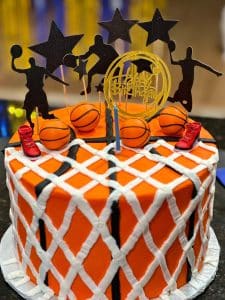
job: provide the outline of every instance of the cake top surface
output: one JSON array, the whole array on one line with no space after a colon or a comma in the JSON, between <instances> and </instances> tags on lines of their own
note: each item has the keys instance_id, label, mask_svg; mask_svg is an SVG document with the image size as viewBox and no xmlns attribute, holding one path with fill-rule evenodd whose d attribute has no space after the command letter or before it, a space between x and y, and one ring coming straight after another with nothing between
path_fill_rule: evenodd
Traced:
<instances>
[{"instance_id":1,"label":"cake top surface","mask_svg":"<svg viewBox=\"0 0 225 300\"><path fill-rule=\"evenodd\" d=\"M146 146L140 149L127 147L122 144L121 151L115 154L115 138L113 132L111 132L112 136L108 136L105 119L105 109L102 104L100 121L96 129L87 133L76 132L76 138L71 141L66 147L59 151L52 151L39 144L41 151L41 157L33 161L24 155L20 146L14 147L19 140L17 132L10 141L12 147L7 148L6 153L6 165L10 166L11 171L19 178L23 179L33 195L35 195L35 189L39 185L41 190L41 183L49 180L55 182L55 186L63 187L62 190L66 191L72 187L71 192L73 194L80 193L81 189L86 194L87 198L94 199L104 199L109 192L110 188L124 195L132 189L140 195L145 195L154 194L157 188L163 189L174 188L184 183L190 185L190 180L197 189L200 184L200 181L204 179L204 175L217 161L217 149L211 136L203 127L200 136L200 140L191 151L174 151L174 141L168 141L164 140L165 136L161 130L157 118L153 119L149 124L151 135L149 142ZM66 123L71 126L68 110L69 108L54 111L55 115Z\"/></svg>"}]
</instances>

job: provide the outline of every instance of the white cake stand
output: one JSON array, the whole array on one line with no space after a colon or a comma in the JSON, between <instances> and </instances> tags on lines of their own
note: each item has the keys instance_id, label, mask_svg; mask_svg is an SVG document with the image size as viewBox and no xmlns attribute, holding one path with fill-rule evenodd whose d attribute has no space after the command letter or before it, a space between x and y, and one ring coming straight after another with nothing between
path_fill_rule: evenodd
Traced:
<instances>
[{"instance_id":1,"label":"white cake stand","mask_svg":"<svg viewBox=\"0 0 225 300\"><path fill-rule=\"evenodd\" d=\"M44 291L41 290L39 286L34 285L29 279L29 278L22 270L19 263L17 261L17 256L13 247L13 237L11 225L4 235L1 241L0 246L0 264L3 275L6 282L21 296L25 299L32 300L57 300L57 297L53 295L53 292L48 288ZM208 248L204 262L204 265L201 272L194 274L189 282L185 285L179 289L177 289L170 293L170 295L164 295L156 299L167 300L178 300L193 299L200 295L214 279L217 271L219 260L220 251L220 247L218 241L214 232L212 228L210 228L210 238Z\"/></svg>"}]
</instances>

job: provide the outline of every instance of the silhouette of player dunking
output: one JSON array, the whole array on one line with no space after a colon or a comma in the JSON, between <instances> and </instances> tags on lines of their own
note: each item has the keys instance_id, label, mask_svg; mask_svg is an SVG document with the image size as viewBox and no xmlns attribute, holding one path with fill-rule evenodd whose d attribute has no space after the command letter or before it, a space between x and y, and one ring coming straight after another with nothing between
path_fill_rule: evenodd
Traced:
<instances>
[{"instance_id":1,"label":"silhouette of player dunking","mask_svg":"<svg viewBox=\"0 0 225 300\"><path fill-rule=\"evenodd\" d=\"M213 73L218 76L222 76L222 73L218 72L209 66L197 60L192 59L192 48L188 47L186 51L186 56L183 60L175 61L174 61L172 57L172 53L175 49L176 46L174 41L170 41L168 44L169 50L170 52L171 64L180 66L182 70L183 79L182 80L179 84L179 86L173 97L169 97L168 100L171 102L180 102L185 108L189 113L192 109L192 94L191 92L194 80L194 68L197 66L205 69Z\"/></svg>"},{"instance_id":2,"label":"silhouette of player dunking","mask_svg":"<svg viewBox=\"0 0 225 300\"><path fill-rule=\"evenodd\" d=\"M59 82L65 85L69 85L64 82L57 77L51 74L48 70L43 67L38 66L35 64L35 60L32 56L29 60L30 68L24 69L20 69L16 68L15 63L15 59L21 56L22 52L22 48L20 49L18 45L14 45L11 49L12 61L12 66L11 64L13 70L19 73L25 73L27 81L26 85L29 90L26 95L23 107L26 111L26 118L32 128L34 127L34 123L31 120L31 114L35 107L38 107L38 110L41 114L44 119L52 119L56 117L52 114L48 113L49 108L46 94L43 89L44 83L43 84L44 76L46 75Z\"/></svg>"},{"instance_id":3,"label":"silhouette of player dunking","mask_svg":"<svg viewBox=\"0 0 225 300\"><path fill-rule=\"evenodd\" d=\"M90 46L89 50L85 54L80 56L81 59L87 59L90 55L94 54L98 56L100 58L99 59L95 65L89 70L88 75L87 93L91 93L91 84L93 75L98 74L102 74L103 76L106 72L110 64L118 57L118 53L116 51L111 45L105 44L104 45L103 39L101 35L96 35L95 38L94 45ZM84 95L84 91L83 91L79 94ZM102 83L104 80L103 78Z\"/></svg>"}]
</instances>

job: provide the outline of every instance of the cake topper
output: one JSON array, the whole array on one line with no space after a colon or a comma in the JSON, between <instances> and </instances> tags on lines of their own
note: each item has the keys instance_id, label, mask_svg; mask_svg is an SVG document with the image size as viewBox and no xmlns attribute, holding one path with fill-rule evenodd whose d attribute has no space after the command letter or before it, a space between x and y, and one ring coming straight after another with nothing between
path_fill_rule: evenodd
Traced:
<instances>
[{"instance_id":1,"label":"cake topper","mask_svg":"<svg viewBox=\"0 0 225 300\"><path fill-rule=\"evenodd\" d=\"M85 98L86 102L88 100L87 97L87 92L86 83L84 78L84 74L85 75L87 74L86 69L87 60L82 60L79 56L79 62L78 66L75 67L74 71L78 73L79 74L79 78L80 80L82 79L84 91Z\"/></svg>"},{"instance_id":2,"label":"cake topper","mask_svg":"<svg viewBox=\"0 0 225 300\"><path fill-rule=\"evenodd\" d=\"M13 70L19 73L24 73L26 76L26 81L27 79L26 85L28 89L25 99L23 107L26 111L26 118L32 128L35 126L31 119L31 114L36 106L44 119L50 119L55 118L53 114L48 113L49 108L46 94L43 89L44 83L44 76L46 75L59 82L65 85L69 85L57 77L51 74L48 70L43 67L37 66L33 57L29 58L30 67L26 69L20 69L15 66L15 59L20 57L22 54L22 47L19 45L13 45L11 48L11 53L12 59L11 66Z\"/></svg>"},{"instance_id":3,"label":"cake topper","mask_svg":"<svg viewBox=\"0 0 225 300\"><path fill-rule=\"evenodd\" d=\"M83 84L83 89L84 87L83 93L85 96L86 102L87 100L87 90L85 81L83 76L87 74L86 69L87 60L82 60L80 56L78 57L72 54L68 54L64 56L63 60L63 64L67 66L67 67L71 67L75 69L73 70L79 74L79 80L83 79L82 80ZM78 62L78 66L77 63L77 57L79 61Z\"/></svg>"},{"instance_id":4,"label":"cake topper","mask_svg":"<svg viewBox=\"0 0 225 300\"><path fill-rule=\"evenodd\" d=\"M109 67L105 76L104 83L104 92L105 98L110 109L113 110L114 106L118 104L118 111L120 116L127 117L138 117L147 119L157 113L162 107L167 100L170 91L171 81L169 70L163 61L156 55L152 53L143 51L131 51L119 56ZM141 106L140 111L130 111L129 109L128 96L132 96L136 102L146 104ZM138 66L133 63L138 61Z\"/></svg>"},{"instance_id":5,"label":"cake topper","mask_svg":"<svg viewBox=\"0 0 225 300\"><path fill-rule=\"evenodd\" d=\"M74 71L78 73L79 75L79 79L80 81L83 77L83 76L87 74L86 69L87 60L82 60L79 56L79 63L74 69Z\"/></svg>"},{"instance_id":6,"label":"cake topper","mask_svg":"<svg viewBox=\"0 0 225 300\"><path fill-rule=\"evenodd\" d=\"M77 35L67 36L65 37L58 27L54 21L52 21L49 36L47 41L40 44L34 45L29 47L31 50L45 57L46 59L46 67L49 72L54 72L62 63L63 58L67 53L71 53L73 49L83 36L83 34Z\"/></svg>"},{"instance_id":7,"label":"cake topper","mask_svg":"<svg viewBox=\"0 0 225 300\"><path fill-rule=\"evenodd\" d=\"M147 22L138 23L138 25L148 32L148 37L146 42L146 46L147 46L157 40L160 40L167 43L170 41L169 33L168 33L171 28L175 26L178 21L176 20L164 20L158 8L157 8L154 13L153 18L151 21Z\"/></svg>"},{"instance_id":8,"label":"cake topper","mask_svg":"<svg viewBox=\"0 0 225 300\"><path fill-rule=\"evenodd\" d=\"M98 94L98 98L100 113L101 111L101 94L102 94L104 90L103 89L103 84L100 82L99 84L95 86L96 90Z\"/></svg>"},{"instance_id":9,"label":"cake topper","mask_svg":"<svg viewBox=\"0 0 225 300\"><path fill-rule=\"evenodd\" d=\"M63 58L63 61L62 61L64 65L68 67L75 68L77 65L77 57L71 53L66 54Z\"/></svg>"},{"instance_id":10,"label":"cake topper","mask_svg":"<svg viewBox=\"0 0 225 300\"><path fill-rule=\"evenodd\" d=\"M137 73L140 73L144 71L150 73L152 73L151 66L152 64L153 63L145 59L139 59L137 60L131 61L135 66L136 64L137 69Z\"/></svg>"},{"instance_id":11,"label":"cake topper","mask_svg":"<svg viewBox=\"0 0 225 300\"><path fill-rule=\"evenodd\" d=\"M103 39L101 35L96 35L94 41L94 43L85 54L79 56L82 60L86 59L93 54L98 55L99 59L95 65L88 71L88 83L86 91L89 93L91 92L91 88L92 78L95 74L99 74L104 75L106 72L109 66L118 56L118 54L114 48L110 45L103 42ZM85 92L83 91L79 94L83 95Z\"/></svg>"},{"instance_id":12,"label":"cake topper","mask_svg":"<svg viewBox=\"0 0 225 300\"><path fill-rule=\"evenodd\" d=\"M211 67L197 60L193 59L192 58L192 47L188 47L186 51L186 56L185 58L181 60L175 61L172 56L172 52L176 49L176 45L174 41L169 41L168 45L170 52L171 64L180 66L182 70L182 75L183 77L173 97L169 97L168 100L171 102L179 102L190 112L192 109L192 94L191 92L194 80L194 68L197 66L205 69L218 76L221 76L222 74Z\"/></svg>"},{"instance_id":13,"label":"cake topper","mask_svg":"<svg viewBox=\"0 0 225 300\"><path fill-rule=\"evenodd\" d=\"M103 84L100 82L99 84L95 86L97 92L103 92Z\"/></svg>"},{"instance_id":14,"label":"cake topper","mask_svg":"<svg viewBox=\"0 0 225 300\"><path fill-rule=\"evenodd\" d=\"M110 21L99 22L98 24L107 30L108 30L109 33L108 38L108 43L113 43L115 40L120 39L121 39L130 43L131 43L131 39L130 36L129 31L133 25L134 25L139 21L137 20L127 20L123 19L123 18L118 8L114 11L113 19Z\"/></svg>"}]
</instances>

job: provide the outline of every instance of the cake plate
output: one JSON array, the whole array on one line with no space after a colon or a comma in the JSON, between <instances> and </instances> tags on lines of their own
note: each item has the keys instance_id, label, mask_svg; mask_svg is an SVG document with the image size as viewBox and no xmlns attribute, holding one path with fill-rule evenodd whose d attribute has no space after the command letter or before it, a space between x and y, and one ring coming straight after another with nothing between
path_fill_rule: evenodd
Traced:
<instances>
[{"instance_id":1,"label":"cake plate","mask_svg":"<svg viewBox=\"0 0 225 300\"><path fill-rule=\"evenodd\" d=\"M41 290L40 287L31 282L28 276L23 272L19 263L18 262L14 247L13 239L12 226L10 226L2 238L0 245L0 265L5 280L19 295L28 300L57 300L57 298L52 291L47 286L45 291ZM213 280L216 274L219 262L220 248L217 238L212 228L210 228L210 238L207 252L205 258L203 267L201 271L193 275L191 280L186 284L180 288L173 291L169 294L162 295L156 299L167 300L178 300L193 299L202 293Z\"/></svg>"}]
</instances>

